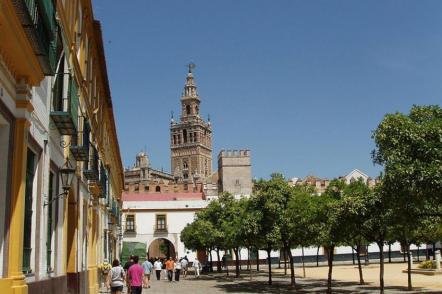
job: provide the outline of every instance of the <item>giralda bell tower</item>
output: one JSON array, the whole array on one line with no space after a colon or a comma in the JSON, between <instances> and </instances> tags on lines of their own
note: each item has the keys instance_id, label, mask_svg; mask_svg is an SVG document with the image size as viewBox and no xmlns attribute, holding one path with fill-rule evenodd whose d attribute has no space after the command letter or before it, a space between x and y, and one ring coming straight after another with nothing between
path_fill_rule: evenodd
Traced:
<instances>
[{"instance_id":1,"label":"giralda bell tower","mask_svg":"<svg viewBox=\"0 0 442 294\"><path fill-rule=\"evenodd\" d=\"M171 161L171 171L177 179L190 182L208 177L212 172L212 133L210 120L204 121L200 116L200 98L198 95L192 71L195 65L190 63L183 94L181 97L181 112L180 121L176 123L172 116L170 127Z\"/></svg>"}]
</instances>

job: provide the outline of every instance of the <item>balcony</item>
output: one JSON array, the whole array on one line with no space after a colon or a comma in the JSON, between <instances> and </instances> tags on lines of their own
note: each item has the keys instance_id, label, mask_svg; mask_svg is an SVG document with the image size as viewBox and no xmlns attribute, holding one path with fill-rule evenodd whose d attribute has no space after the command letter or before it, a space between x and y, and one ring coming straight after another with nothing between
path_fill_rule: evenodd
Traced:
<instances>
[{"instance_id":1,"label":"balcony","mask_svg":"<svg viewBox=\"0 0 442 294\"><path fill-rule=\"evenodd\" d=\"M155 235L167 234L168 232L168 226L167 224L162 226L154 225L153 227L154 236Z\"/></svg>"},{"instance_id":2,"label":"balcony","mask_svg":"<svg viewBox=\"0 0 442 294\"><path fill-rule=\"evenodd\" d=\"M52 93L51 118L61 135L76 135L78 126L78 108L79 102L77 89L77 85L74 79L70 74L60 73L56 77ZM67 92L65 89L65 85L67 82Z\"/></svg>"},{"instance_id":3,"label":"balcony","mask_svg":"<svg viewBox=\"0 0 442 294\"><path fill-rule=\"evenodd\" d=\"M29 40L30 40L33 50L38 59L43 71L45 75L53 75L55 71L57 59L56 57L57 39L58 34L57 33L58 28L55 16L55 4L53 0L21 0L23 1L17 0L12 2L17 10L17 14Z\"/></svg>"},{"instance_id":4,"label":"balcony","mask_svg":"<svg viewBox=\"0 0 442 294\"><path fill-rule=\"evenodd\" d=\"M100 175L98 183L99 192L100 198L107 198L107 187L108 183L107 178L107 174L103 164L100 164Z\"/></svg>"},{"instance_id":5,"label":"balcony","mask_svg":"<svg viewBox=\"0 0 442 294\"><path fill-rule=\"evenodd\" d=\"M98 166L98 152L94 146L92 146L89 150L89 159L85 164L85 166L83 172L84 177L88 180L94 182L98 181L99 177Z\"/></svg>"},{"instance_id":6,"label":"balcony","mask_svg":"<svg viewBox=\"0 0 442 294\"><path fill-rule=\"evenodd\" d=\"M79 122L80 122L79 131L76 137L72 139L72 143L70 147L70 150L73 156L76 161L81 161L85 162L89 160L89 150L90 144L89 140L90 128L88 122L82 117L80 117Z\"/></svg>"},{"instance_id":7,"label":"balcony","mask_svg":"<svg viewBox=\"0 0 442 294\"><path fill-rule=\"evenodd\" d=\"M132 224L133 225L127 225L127 223L124 229L124 234L127 235L135 235L136 233L136 225Z\"/></svg>"}]
</instances>

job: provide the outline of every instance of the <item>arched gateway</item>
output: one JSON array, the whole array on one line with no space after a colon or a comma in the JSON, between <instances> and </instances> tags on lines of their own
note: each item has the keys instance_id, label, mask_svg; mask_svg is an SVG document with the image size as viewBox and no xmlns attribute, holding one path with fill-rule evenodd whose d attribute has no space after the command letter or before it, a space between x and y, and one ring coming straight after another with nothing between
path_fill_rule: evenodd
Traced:
<instances>
[{"instance_id":1,"label":"arched gateway","mask_svg":"<svg viewBox=\"0 0 442 294\"><path fill-rule=\"evenodd\" d=\"M158 257L163 258L167 258L171 257L175 259L177 253L174 245L171 241L166 238L157 238L152 241L149 245L147 255L148 253L148 258L154 258Z\"/></svg>"}]
</instances>

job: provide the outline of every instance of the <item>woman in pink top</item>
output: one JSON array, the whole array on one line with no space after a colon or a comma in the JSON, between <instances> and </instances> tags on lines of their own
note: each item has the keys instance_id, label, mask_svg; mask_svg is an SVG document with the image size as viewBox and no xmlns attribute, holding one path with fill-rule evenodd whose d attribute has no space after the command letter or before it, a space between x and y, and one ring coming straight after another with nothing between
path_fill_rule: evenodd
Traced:
<instances>
[{"instance_id":1,"label":"woman in pink top","mask_svg":"<svg viewBox=\"0 0 442 294\"><path fill-rule=\"evenodd\" d=\"M130 282L131 289L131 293L134 294L141 294L142 292L142 285L144 273L144 269L138 264L139 258L138 256L134 256L133 261L134 259L134 263L129 269L127 274Z\"/></svg>"}]
</instances>

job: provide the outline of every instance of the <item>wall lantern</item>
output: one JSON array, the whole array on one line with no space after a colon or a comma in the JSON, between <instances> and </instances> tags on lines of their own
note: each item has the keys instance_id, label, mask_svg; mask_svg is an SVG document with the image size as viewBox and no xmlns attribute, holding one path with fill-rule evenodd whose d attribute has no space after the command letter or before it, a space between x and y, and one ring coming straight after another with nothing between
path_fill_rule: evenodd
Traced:
<instances>
[{"instance_id":1,"label":"wall lantern","mask_svg":"<svg viewBox=\"0 0 442 294\"><path fill-rule=\"evenodd\" d=\"M61 181L63 192L55 197L50 201L44 203L44 207L59 199L65 198L68 196L71 186L72 181L75 173L75 170L70 163L69 158L66 158L66 160L64 164L59 170Z\"/></svg>"},{"instance_id":2,"label":"wall lantern","mask_svg":"<svg viewBox=\"0 0 442 294\"><path fill-rule=\"evenodd\" d=\"M69 192L73 178L75 171L75 170L70 163L69 159L67 158L64 165L63 166L59 171L61 179L63 194L67 195Z\"/></svg>"}]
</instances>

